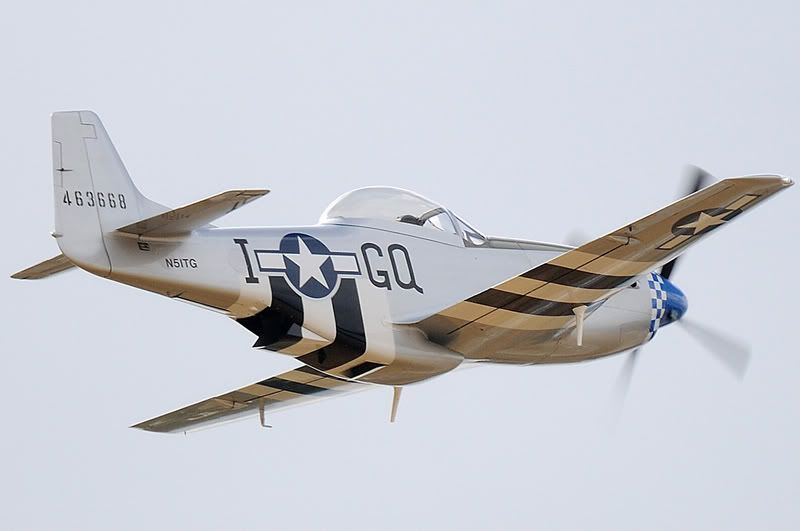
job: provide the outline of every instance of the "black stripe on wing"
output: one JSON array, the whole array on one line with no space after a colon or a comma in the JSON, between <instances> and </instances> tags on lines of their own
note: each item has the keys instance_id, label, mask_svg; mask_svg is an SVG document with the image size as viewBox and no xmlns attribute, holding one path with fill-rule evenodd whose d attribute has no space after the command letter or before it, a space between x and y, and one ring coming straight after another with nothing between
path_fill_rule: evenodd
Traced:
<instances>
[{"instance_id":1,"label":"black stripe on wing","mask_svg":"<svg viewBox=\"0 0 800 531\"><path fill-rule=\"evenodd\" d=\"M573 308L583 305L583 303L566 303L537 298L529 296L517 294L491 288L466 300L467 301L495 308L500 308L511 311L531 315L554 316L573 316Z\"/></svg>"},{"instance_id":2,"label":"black stripe on wing","mask_svg":"<svg viewBox=\"0 0 800 531\"><path fill-rule=\"evenodd\" d=\"M322 392L331 391L331 389L315 386L308 383L301 383L283 379L278 377L273 377L257 383L260 385L304 395L310 395Z\"/></svg>"},{"instance_id":3,"label":"black stripe on wing","mask_svg":"<svg viewBox=\"0 0 800 531\"><path fill-rule=\"evenodd\" d=\"M621 286L635 277L629 276L616 276L596 274L545 263L521 275L523 277L566 286L571 287L594 289L612 289Z\"/></svg>"}]
</instances>

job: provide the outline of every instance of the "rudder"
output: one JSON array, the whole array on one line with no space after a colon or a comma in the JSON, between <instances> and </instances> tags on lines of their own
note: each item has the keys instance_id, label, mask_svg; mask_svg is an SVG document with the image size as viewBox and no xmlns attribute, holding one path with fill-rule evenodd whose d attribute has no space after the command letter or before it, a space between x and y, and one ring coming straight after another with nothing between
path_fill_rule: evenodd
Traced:
<instances>
[{"instance_id":1,"label":"rudder","mask_svg":"<svg viewBox=\"0 0 800 531\"><path fill-rule=\"evenodd\" d=\"M103 277L111 273L111 263L104 239L105 234L132 222L162 211L163 207L145 198L134 185L98 116L90 111L53 112L52 118L55 225L55 236L62 252L77 265Z\"/></svg>"}]
</instances>

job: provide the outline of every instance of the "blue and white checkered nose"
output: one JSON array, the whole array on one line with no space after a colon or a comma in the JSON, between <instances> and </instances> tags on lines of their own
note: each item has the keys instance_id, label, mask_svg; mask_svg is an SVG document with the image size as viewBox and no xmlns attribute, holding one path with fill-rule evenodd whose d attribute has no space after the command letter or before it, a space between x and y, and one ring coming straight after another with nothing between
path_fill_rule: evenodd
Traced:
<instances>
[{"instance_id":1,"label":"blue and white checkered nose","mask_svg":"<svg viewBox=\"0 0 800 531\"><path fill-rule=\"evenodd\" d=\"M688 302L684 293L670 281L654 272L650 273L647 281L651 296L651 312L649 330L651 339L654 336L659 327L669 324L680 319L686 313L688 306Z\"/></svg>"},{"instance_id":2,"label":"blue and white checkered nose","mask_svg":"<svg viewBox=\"0 0 800 531\"><path fill-rule=\"evenodd\" d=\"M664 302L664 311L660 321L660 326L666 325L678 320L685 314L688 308L688 301L684 293L674 284L670 280L661 278L662 288L666 293L666 299Z\"/></svg>"}]
</instances>

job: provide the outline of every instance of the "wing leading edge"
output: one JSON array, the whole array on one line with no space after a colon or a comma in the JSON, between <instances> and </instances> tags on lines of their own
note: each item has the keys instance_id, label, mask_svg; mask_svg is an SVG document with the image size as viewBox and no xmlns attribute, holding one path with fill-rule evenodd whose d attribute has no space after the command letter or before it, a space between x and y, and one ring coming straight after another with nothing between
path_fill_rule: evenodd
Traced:
<instances>
[{"instance_id":1,"label":"wing leading edge","mask_svg":"<svg viewBox=\"0 0 800 531\"><path fill-rule=\"evenodd\" d=\"M522 274L449 307L421 321L417 324L432 340L467 356L535 343L553 338L576 322L574 308L587 306L587 315L600 303L632 282L635 277L652 271L683 252L710 232L769 197L793 184L790 179L778 176L757 176L725 179L599 238L565 253Z\"/></svg>"},{"instance_id":2,"label":"wing leading edge","mask_svg":"<svg viewBox=\"0 0 800 531\"><path fill-rule=\"evenodd\" d=\"M256 383L196 403L177 410L137 424L132 427L154 432L187 432L252 415L258 414L263 407L263 411L270 412L323 399L368 389L372 386L330 376L309 367L303 366Z\"/></svg>"}]
</instances>

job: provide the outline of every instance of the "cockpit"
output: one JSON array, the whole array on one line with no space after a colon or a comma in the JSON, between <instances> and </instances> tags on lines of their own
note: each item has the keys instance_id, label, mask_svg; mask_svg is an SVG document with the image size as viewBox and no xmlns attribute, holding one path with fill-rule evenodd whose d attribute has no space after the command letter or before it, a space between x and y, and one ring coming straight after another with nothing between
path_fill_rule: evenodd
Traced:
<instances>
[{"instance_id":1,"label":"cockpit","mask_svg":"<svg viewBox=\"0 0 800 531\"><path fill-rule=\"evenodd\" d=\"M390 225L394 230L417 233L418 228L434 231L427 234L434 237L448 235L461 238L465 245L474 247L486 244L487 240L482 234L460 218L442 206L422 196L410 191L391 187L366 187L349 192L341 196L329 205L320 217L320 223L345 223L362 224L366 222L383 226Z\"/></svg>"}]
</instances>

